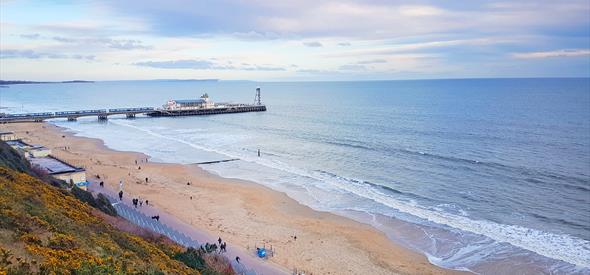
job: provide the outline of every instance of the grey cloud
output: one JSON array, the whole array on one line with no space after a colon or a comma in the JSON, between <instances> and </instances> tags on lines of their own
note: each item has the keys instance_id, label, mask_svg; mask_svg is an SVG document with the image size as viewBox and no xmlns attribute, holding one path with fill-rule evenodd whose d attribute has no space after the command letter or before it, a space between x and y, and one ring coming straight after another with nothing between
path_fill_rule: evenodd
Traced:
<instances>
[{"instance_id":1,"label":"grey cloud","mask_svg":"<svg viewBox=\"0 0 590 275\"><path fill-rule=\"evenodd\" d=\"M338 46L351 46L351 43L349 42L342 42L338 43Z\"/></svg>"},{"instance_id":2,"label":"grey cloud","mask_svg":"<svg viewBox=\"0 0 590 275\"><path fill-rule=\"evenodd\" d=\"M53 36L55 37L52 37L52 39L59 42L68 43L73 43L77 41L77 40L69 38L57 36Z\"/></svg>"},{"instance_id":3,"label":"grey cloud","mask_svg":"<svg viewBox=\"0 0 590 275\"><path fill-rule=\"evenodd\" d=\"M93 55L72 55L69 57L73 59L86 60L95 60L95 56Z\"/></svg>"},{"instance_id":4,"label":"grey cloud","mask_svg":"<svg viewBox=\"0 0 590 275\"><path fill-rule=\"evenodd\" d=\"M238 68L238 69L250 71L285 71L286 69L281 67L265 66L255 66L253 67L248 67Z\"/></svg>"},{"instance_id":5,"label":"grey cloud","mask_svg":"<svg viewBox=\"0 0 590 275\"><path fill-rule=\"evenodd\" d=\"M142 45L142 41L138 40L128 39L122 39L100 38L73 38L57 36L53 36L52 39L59 42L66 43L73 43L81 45L96 45L116 49L126 50L139 49L151 49L151 46Z\"/></svg>"},{"instance_id":6,"label":"grey cloud","mask_svg":"<svg viewBox=\"0 0 590 275\"><path fill-rule=\"evenodd\" d=\"M352 64L347 64L339 67L339 70L350 71L363 71L367 69L364 65Z\"/></svg>"},{"instance_id":7,"label":"grey cloud","mask_svg":"<svg viewBox=\"0 0 590 275\"><path fill-rule=\"evenodd\" d=\"M356 64L366 65L367 64L374 64L383 63L387 63L387 60L383 59L374 59L372 60L365 60L357 62Z\"/></svg>"},{"instance_id":8,"label":"grey cloud","mask_svg":"<svg viewBox=\"0 0 590 275\"><path fill-rule=\"evenodd\" d=\"M40 34L36 33L32 34L21 34L20 37L22 38L35 40L40 38Z\"/></svg>"},{"instance_id":9,"label":"grey cloud","mask_svg":"<svg viewBox=\"0 0 590 275\"><path fill-rule=\"evenodd\" d=\"M91 60L95 60L95 55L70 55L55 53L50 53L38 52L31 50L19 50L9 49L0 51L0 59L41 59L45 58L50 59L70 59Z\"/></svg>"},{"instance_id":10,"label":"grey cloud","mask_svg":"<svg viewBox=\"0 0 590 275\"><path fill-rule=\"evenodd\" d=\"M212 62L207 60L172 60L170 61L149 61L133 63L135 64L133 65L150 67L154 68L171 69L194 69L198 70L217 69L227 69L227 67L220 67L216 65Z\"/></svg>"},{"instance_id":11,"label":"grey cloud","mask_svg":"<svg viewBox=\"0 0 590 275\"><path fill-rule=\"evenodd\" d=\"M301 69L296 71L299 73L318 73L322 72L321 70L311 69Z\"/></svg>"},{"instance_id":12,"label":"grey cloud","mask_svg":"<svg viewBox=\"0 0 590 275\"><path fill-rule=\"evenodd\" d=\"M31 50L15 50L10 49L6 50L1 50L0 53L0 58L6 59L11 58L22 58L37 59L42 57L42 55Z\"/></svg>"},{"instance_id":13,"label":"grey cloud","mask_svg":"<svg viewBox=\"0 0 590 275\"><path fill-rule=\"evenodd\" d=\"M246 40L258 41L259 40L272 40L281 38L282 37L278 34L273 32L264 32L251 31L247 32L237 32L233 33L233 36L239 39Z\"/></svg>"},{"instance_id":14,"label":"grey cloud","mask_svg":"<svg viewBox=\"0 0 590 275\"><path fill-rule=\"evenodd\" d=\"M524 35L539 34L552 35L558 31L580 30L576 35L585 35L589 21L587 0L555 1L545 1L523 0L513 3L509 1L468 1L459 5L451 1L393 1L371 0L329 1L242 1L238 0L216 1L182 1L128 0L124 1L106 0L101 2L111 11L127 17L140 19L148 25L145 31L167 36L192 36L218 34L232 34L239 38L248 39L275 39L278 35L282 38L298 38L319 39L325 37L384 39L410 35L414 36L445 33L458 37L467 35L476 36L488 33L515 33ZM347 42L341 42L338 46L349 46Z\"/></svg>"},{"instance_id":15,"label":"grey cloud","mask_svg":"<svg viewBox=\"0 0 590 275\"><path fill-rule=\"evenodd\" d=\"M322 43L321 43L317 41L312 41L314 42L303 42L303 45L309 47L321 47L323 46Z\"/></svg>"},{"instance_id":16,"label":"grey cloud","mask_svg":"<svg viewBox=\"0 0 590 275\"><path fill-rule=\"evenodd\" d=\"M142 45L142 42L138 40L114 40L110 39L107 43L108 47L118 49L128 50L135 49L148 49L152 47Z\"/></svg>"},{"instance_id":17,"label":"grey cloud","mask_svg":"<svg viewBox=\"0 0 590 275\"><path fill-rule=\"evenodd\" d=\"M196 59L194 60L180 60L158 61L148 61L132 63L134 64L132 65L164 69L183 69L206 70L233 70L256 71L285 71L285 68L267 65L256 65L245 63L241 63L242 66L224 65L220 64L207 60L202 60ZM232 64L234 63L228 60L227 64Z\"/></svg>"}]
</instances>

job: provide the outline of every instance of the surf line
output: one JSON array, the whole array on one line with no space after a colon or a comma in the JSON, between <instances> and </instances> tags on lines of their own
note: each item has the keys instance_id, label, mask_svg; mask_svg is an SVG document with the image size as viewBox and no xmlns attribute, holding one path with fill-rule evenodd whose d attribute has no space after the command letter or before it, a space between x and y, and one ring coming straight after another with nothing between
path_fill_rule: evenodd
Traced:
<instances>
[{"instance_id":1,"label":"surf line","mask_svg":"<svg viewBox=\"0 0 590 275\"><path fill-rule=\"evenodd\" d=\"M199 165L208 164L214 164L218 163L234 161L239 160L238 158L233 158L235 159L231 159L219 160L211 161L195 163L193 163Z\"/></svg>"}]
</instances>

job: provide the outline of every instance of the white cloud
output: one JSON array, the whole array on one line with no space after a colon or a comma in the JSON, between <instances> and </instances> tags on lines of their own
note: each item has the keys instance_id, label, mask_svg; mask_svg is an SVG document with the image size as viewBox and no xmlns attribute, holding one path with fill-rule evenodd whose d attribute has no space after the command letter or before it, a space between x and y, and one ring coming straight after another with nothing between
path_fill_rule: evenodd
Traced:
<instances>
[{"instance_id":1,"label":"white cloud","mask_svg":"<svg viewBox=\"0 0 590 275\"><path fill-rule=\"evenodd\" d=\"M446 12L442 9L432 6L402 6L399 8L399 12L401 15L408 16L416 17L429 16L441 15L445 13Z\"/></svg>"},{"instance_id":2,"label":"white cloud","mask_svg":"<svg viewBox=\"0 0 590 275\"><path fill-rule=\"evenodd\" d=\"M533 52L517 53L513 53L513 57L521 59L541 59L545 58L568 57L579 57L590 56L590 49L560 49L562 50L546 51Z\"/></svg>"},{"instance_id":3,"label":"white cloud","mask_svg":"<svg viewBox=\"0 0 590 275\"><path fill-rule=\"evenodd\" d=\"M462 46L475 46L479 47L489 45L493 45L511 43L517 43L522 40L514 38L490 37L485 38L463 39L450 40L432 41L413 43L402 43L389 45L385 46L381 45L345 51L341 51L336 53L325 54L326 57L352 57L378 55L389 55L397 53L405 53L420 52L420 51L437 49Z\"/></svg>"}]
</instances>

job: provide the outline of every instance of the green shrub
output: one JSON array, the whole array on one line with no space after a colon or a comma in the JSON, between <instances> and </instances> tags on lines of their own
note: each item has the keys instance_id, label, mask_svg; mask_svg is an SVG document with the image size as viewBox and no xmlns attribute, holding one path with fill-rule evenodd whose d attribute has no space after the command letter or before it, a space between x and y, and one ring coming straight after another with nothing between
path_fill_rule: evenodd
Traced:
<instances>
[{"instance_id":1,"label":"green shrub","mask_svg":"<svg viewBox=\"0 0 590 275\"><path fill-rule=\"evenodd\" d=\"M202 257L203 253L203 252L190 247L184 252L178 253L172 258L184 263L186 265L191 268L201 271L207 268L204 258Z\"/></svg>"},{"instance_id":2,"label":"green shrub","mask_svg":"<svg viewBox=\"0 0 590 275\"><path fill-rule=\"evenodd\" d=\"M118 214L116 210L105 195L101 193L99 193L96 198L97 208L103 212L109 215L114 216L118 216Z\"/></svg>"},{"instance_id":3,"label":"green shrub","mask_svg":"<svg viewBox=\"0 0 590 275\"><path fill-rule=\"evenodd\" d=\"M96 200L93 195L89 192L81 189L75 186L71 190L71 194L75 197L81 201L86 203L95 208L109 215L114 216L118 216L115 208L111 205L109 200L102 193L98 194Z\"/></svg>"}]
</instances>

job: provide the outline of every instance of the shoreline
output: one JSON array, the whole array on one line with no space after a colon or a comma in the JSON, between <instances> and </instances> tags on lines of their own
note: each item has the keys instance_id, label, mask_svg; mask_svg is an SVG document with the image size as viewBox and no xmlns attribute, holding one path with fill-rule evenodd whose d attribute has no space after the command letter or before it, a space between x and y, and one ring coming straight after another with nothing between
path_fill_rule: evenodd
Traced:
<instances>
[{"instance_id":1,"label":"shoreline","mask_svg":"<svg viewBox=\"0 0 590 275\"><path fill-rule=\"evenodd\" d=\"M149 156L136 152L116 151L105 146L103 140L76 136L65 129L49 123L25 123L21 124L5 124L4 129L14 132L25 141L40 144L52 149L54 155L75 165L85 167L89 181L96 181L96 174L112 189L117 190L119 180L124 180L126 193L146 199L152 204L183 222L212 235L217 235L244 250L263 244L272 245L277 254L270 261L289 270L296 268L318 274L389 274L393 273L408 274L456 274L465 272L441 268L430 263L426 256L395 243L384 234L373 227L336 214L314 210L279 192L254 182L224 178L210 173L195 165L144 162ZM150 182L143 181L147 176ZM64 146L71 147L64 151Z\"/></svg>"}]
</instances>

